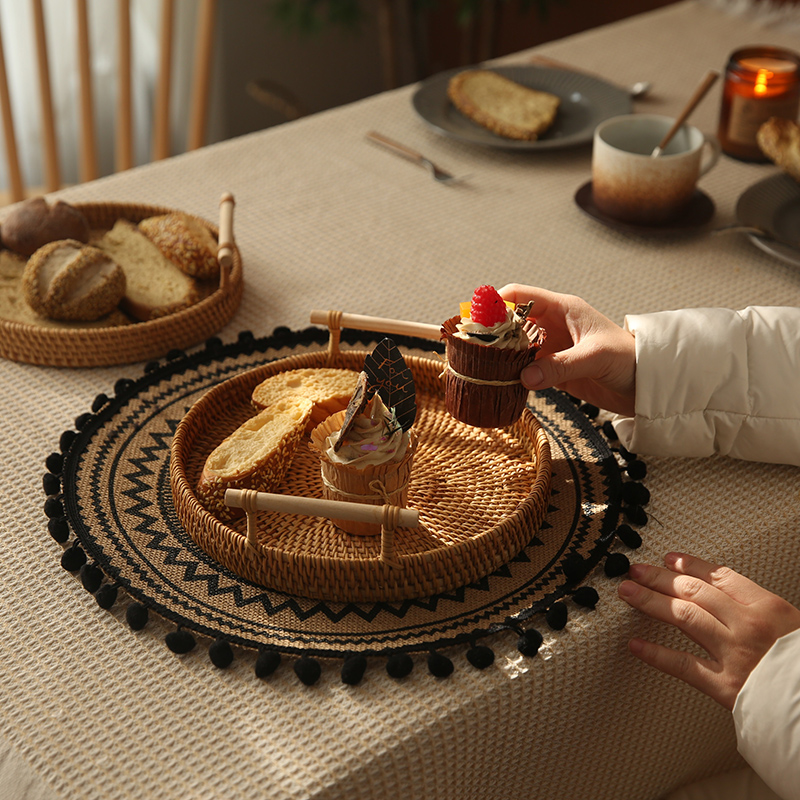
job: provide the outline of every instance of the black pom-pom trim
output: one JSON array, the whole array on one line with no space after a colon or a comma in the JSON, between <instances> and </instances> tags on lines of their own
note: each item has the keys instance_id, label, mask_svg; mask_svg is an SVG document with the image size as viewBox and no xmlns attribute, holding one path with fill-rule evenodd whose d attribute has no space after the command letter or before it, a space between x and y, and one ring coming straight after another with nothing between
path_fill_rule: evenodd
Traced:
<instances>
[{"instance_id":1,"label":"black pom-pom trim","mask_svg":"<svg viewBox=\"0 0 800 800\"><path fill-rule=\"evenodd\" d=\"M70 448L77 435L76 431L70 430L66 430L61 435L59 441L59 448L62 453L66 453Z\"/></svg>"},{"instance_id":2,"label":"black pom-pom trim","mask_svg":"<svg viewBox=\"0 0 800 800\"><path fill-rule=\"evenodd\" d=\"M146 606L137 602L130 604L126 610L126 620L130 628L135 631L142 630L147 624L149 617L149 612Z\"/></svg>"},{"instance_id":3,"label":"black pom-pom trim","mask_svg":"<svg viewBox=\"0 0 800 800\"><path fill-rule=\"evenodd\" d=\"M256 677L262 679L271 676L277 669L281 662L281 655L279 651L267 648L261 648L256 660L254 670Z\"/></svg>"},{"instance_id":4,"label":"black pom-pom trim","mask_svg":"<svg viewBox=\"0 0 800 800\"><path fill-rule=\"evenodd\" d=\"M445 678L450 676L454 669L453 661L439 652L433 651L428 656L427 661L428 671L437 678Z\"/></svg>"},{"instance_id":5,"label":"black pom-pom trim","mask_svg":"<svg viewBox=\"0 0 800 800\"><path fill-rule=\"evenodd\" d=\"M156 371L160 366L159 361L155 360L151 360L146 363L144 369L145 375Z\"/></svg>"},{"instance_id":6,"label":"black pom-pom trim","mask_svg":"<svg viewBox=\"0 0 800 800\"><path fill-rule=\"evenodd\" d=\"M91 421L93 418L93 414L89 412L85 412L78 416L75 420L75 428L79 431L83 430Z\"/></svg>"},{"instance_id":7,"label":"black pom-pom trim","mask_svg":"<svg viewBox=\"0 0 800 800\"><path fill-rule=\"evenodd\" d=\"M76 541L72 546L68 548L62 553L61 562L61 566L66 570L70 572L77 572L87 560L86 554Z\"/></svg>"},{"instance_id":8,"label":"black pom-pom trim","mask_svg":"<svg viewBox=\"0 0 800 800\"><path fill-rule=\"evenodd\" d=\"M494 663L495 657L495 653L490 647L483 645L474 645L467 651L466 656L470 664L475 668L481 670L488 668Z\"/></svg>"},{"instance_id":9,"label":"black pom-pom trim","mask_svg":"<svg viewBox=\"0 0 800 800\"><path fill-rule=\"evenodd\" d=\"M352 686L360 683L367 669L367 658L362 654L352 654L345 658L341 671L341 680L343 684Z\"/></svg>"},{"instance_id":10,"label":"black pom-pom trim","mask_svg":"<svg viewBox=\"0 0 800 800\"><path fill-rule=\"evenodd\" d=\"M120 378L115 382L114 387L114 393L117 398L128 392L133 387L134 383L131 379L125 378Z\"/></svg>"},{"instance_id":11,"label":"black pom-pom trim","mask_svg":"<svg viewBox=\"0 0 800 800\"><path fill-rule=\"evenodd\" d=\"M105 393L99 393L94 399L91 405L91 410L96 413L107 403L109 399Z\"/></svg>"},{"instance_id":12,"label":"black pom-pom trim","mask_svg":"<svg viewBox=\"0 0 800 800\"><path fill-rule=\"evenodd\" d=\"M523 655L529 657L535 656L543 643L543 636L537 629L529 629L522 632L517 642L517 649Z\"/></svg>"},{"instance_id":13,"label":"black pom-pom trim","mask_svg":"<svg viewBox=\"0 0 800 800\"><path fill-rule=\"evenodd\" d=\"M105 610L110 609L116 601L118 594L118 590L116 586L112 584L102 585L95 595L95 598L99 607Z\"/></svg>"},{"instance_id":14,"label":"black pom-pom trim","mask_svg":"<svg viewBox=\"0 0 800 800\"><path fill-rule=\"evenodd\" d=\"M234 654L229 642L222 637L218 637L208 648L209 657L213 665L220 669L224 669L230 666L234 659Z\"/></svg>"},{"instance_id":15,"label":"black pom-pom trim","mask_svg":"<svg viewBox=\"0 0 800 800\"><path fill-rule=\"evenodd\" d=\"M46 495L55 495L59 493L61 486L60 480L58 476L52 472L44 473L42 482L43 490Z\"/></svg>"},{"instance_id":16,"label":"black pom-pom trim","mask_svg":"<svg viewBox=\"0 0 800 800\"><path fill-rule=\"evenodd\" d=\"M610 420L606 420L602 425L602 430L606 437L611 441L616 441L618 438L617 434L612 422Z\"/></svg>"},{"instance_id":17,"label":"black pom-pom trim","mask_svg":"<svg viewBox=\"0 0 800 800\"><path fill-rule=\"evenodd\" d=\"M634 458L627 466L626 471L630 478L634 480L639 481L645 478L647 473L647 468L645 462Z\"/></svg>"},{"instance_id":18,"label":"black pom-pom trim","mask_svg":"<svg viewBox=\"0 0 800 800\"><path fill-rule=\"evenodd\" d=\"M632 506L645 506L650 500L651 496L649 491L643 484L633 481L622 483L621 493L622 501Z\"/></svg>"},{"instance_id":19,"label":"black pom-pom trim","mask_svg":"<svg viewBox=\"0 0 800 800\"><path fill-rule=\"evenodd\" d=\"M205 342L205 349L208 354L212 356L217 355L222 351L223 347L223 343L219 337L209 337Z\"/></svg>"},{"instance_id":20,"label":"black pom-pom trim","mask_svg":"<svg viewBox=\"0 0 800 800\"><path fill-rule=\"evenodd\" d=\"M186 353L182 350L177 348L173 348L168 351L165 358L169 361L176 361L186 357Z\"/></svg>"},{"instance_id":21,"label":"black pom-pom trim","mask_svg":"<svg viewBox=\"0 0 800 800\"><path fill-rule=\"evenodd\" d=\"M627 462L631 462L637 459L636 454L629 452L624 446L620 445L619 448L619 452L622 458Z\"/></svg>"},{"instance_id":22,"label":"black pom-pom trim","mask_svg":"<svg viewBox=\"0 0 800 800\"><path fill-rule=\"evenodd\" d=\"M178 630L168 633L165 638L165 642L167 646L173 653L180 654L185 654L193 650L196 645L196 641L192 634L187 631L179 628Z\"/></svg>"},{"instance_id":23,"label":"black pom-pom trim","mask_svg":"<svg viewBox=\"0 0 800 800\"><path fill-rule=\"evenodd\" d=\"M386 671L389 676L395 679L401 679L406 677L413 671L413 660L409 654L400 652L391 654L387 660Z\"/></svg>"},{"instance_id":24,"label":"black pom-pom trim","mask_svg":"<svg viewBox=\"0 0 800 800\"><path fill-rule=\"evenodd\" d=\"M79 576L83 586L88 592L94 594L100 587L103 577L103 572L97 564L85 563L80 568Z\"/></svg>"},{"instance_id":25,"label":"black pom-pom trim","mask_svg":"<svg viewBox=\"0 0 800 800\"><path fill-rule=\"evenodd\" d=\"M623 506L622 511L627 520L637 525L645 525L648 520L647 512L640 506Z\"/></svg>"},{"instance_id":26,"label":"black pom-pom trim","mask_svg":"<svg viewBox=\"0 0 800 800\"><path fill-rule=\"evenodd\" d=\"M44 513L49 519L63 517L64 515L64 509L61 500L55 497L48 497L44 503Z\"/></svg>"},{"instance_id":27,"label":"black pom-pom trim","mask_svg":"<svg viewBox=\"0 0 800 800\"><path fill-rule=\"evenodd\" d=\"M604 567L604 571L607 577L611 578L620 577L628 572L630 565L630 561L624 554L616 552L609 554L605 561Z\"/></svg>"},{"instance_id":28,"label":"black pom-pom trim","mask_svg":"<svg viewBox=\"0 0 800 800\"><path fill-rule=\"evenodd\" d=\"M562 602L557 601L551 605L545 614L545 619L549 627L553 630L562 630L566 625L568 617L568 611L566 605Z\"/></svg>"},{"instance_id":29,"label":"black pom-pom trim","mask_svg":"<svg viewBox=\"0 0 800 800\"><path fill-rule=\"evenodd\" d=\"M63 463L63 454L54 452L49 454L45 460L45 467L52 473L59 475L62 473Z\"/></svg>"},{"instance_id":30,"label":"black pom-pom trim","mask_svg":"<svg viewBox=\"0 0 800 800\"><path fill-rule=\"evenodd\" d=\"M291 329L286 326L276 326L273 331L272 336L281 339L287 339L291 337L292 333Z\"/></svg>"},{"instance_id":31,"label":"black pom-pom trim","mask_svg":"<svg viewBox=\"0 0 800 800\"><path fill-rule=\"evenodd\" d=\"M642 543L642 537L638 532L625 523L617 527L616 534L625 545L631 549L638 549Z\"/></svg>"},{"instance_id":32,"label":"black pom-pom trim","mask_svg":"<svg viewBox=\"0 0 800 800\"><path fill-rule=\"evenodd\" d=\"M596 419L599 414L600 410L596 405L589 403L583 403L580 407L584 414L591 419Z\"/></svg>"},{"instance_id":33,"label":"black pom-pom trim","mask_svg":"<svg viewBox=\"0 0 800 800\"><path fill-rule=\"evenodd\" d=\"M308 656L303 656L294 663L294 672L302 683L307 686L314 685L319 679L321 675L321 666L317 660Z\"/></svg>"},{"instance_id":34,"label":"black pom-pom trim","mask_svg":"<svg viewBox=\"0 0 800 800\"><path fill-rule=\"evenodd\" d=\"M563 563L563 571L568 580L573 581L578 581L585 577L587 569L585 562L578 553L572 553L566 557Z\"/></svg>"},{"instance_id":35,"label":"black pom-pom trim","mask_svg":"<svg viewBox=\"0 0 800 800\"><path fill-rule=\"evenodd\" d=\"M585 608L594 609L599 601L599 593L592 587L584 586L578 588L572 595L574 602L578 605Z\"/></svg>"},{"instance_id":36,"label":"black pom-pom trim","mask_svg":"<svg viewBox=\"0 0 800 800\"><path fill-rule=\"evenodd\" d=\"M52 518L48 520L48 531L53 539L57 542L61 544L65 543L69 538L70 530L66 518L62 516L63 517Z\"/></svg>"}]
</instances>

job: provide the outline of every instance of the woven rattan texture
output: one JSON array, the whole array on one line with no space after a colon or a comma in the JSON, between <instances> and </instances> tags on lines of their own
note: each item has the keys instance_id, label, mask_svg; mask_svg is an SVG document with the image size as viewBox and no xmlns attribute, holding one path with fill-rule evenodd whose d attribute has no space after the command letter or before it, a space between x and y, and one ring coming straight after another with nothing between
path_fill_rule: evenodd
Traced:
<instances>
[{"instance_id":1,"label":"woven rattan texture","mask_svg":"<svg viewBox=\"0 0 800 800\"><path fill-rule=\"evenodd\" d=\"M326 670L315 688L302 687L288 665L261 683L241 657L224 673L211 666L202 647L179 660L160 641L173 626L153 619L142 636L126 630L124 601L104 612L58 564L60 546L50 540L42 524L41 459L97 392L112 393L116 379L141 375L141 365L66 371L6 362L0 364L0 449L2 514L0 518L0 732L58 797L205 799L270 795L277 800L406 797L422 800L561 800L568 797L652 800L683 782L738 765L730 716L707 699L631 658L625 644L632 634L678 644L681 638L642 618L616 598L616 582L597 572L589 580L602 597L596 610L572 612L566 630L548 635L537 659L521 658L512 636L495 640L496 665L480 674L467 664L463 647L451 648L456 672L444 682L431 677L421 662L405 681L394 682L372 667L359 687L342 686L336 670ZM280 324L302 329L313 306L440 323L482 282L526 281L581 295L620 323L624 314L698 305L800 304L799 270L764 254L743 237L699 235L658 240L628 237L585 218L572 201L575 192L590 176L590 148L523 157L456 144L430 132L410 110L410 87L282 127L66 191L67 200L159 204L215 220L220 193L227 188L237 199L235 229L246 270L243 305L221 335L228 342L244 327L264 335ZM653 497L638 560L658 563L670 548L722 560L799 604L800 522L797 469L716 459L649 459L647 485ZM766 42L800 50L798 28L771 27L688 0L647 15L547 45L542 51L625 84L652 78L655 89L635 110L676 115L708 67L722 68L729 52L744 43ZM724 158L700 183L716 204L715 226L734 222L736 200L745 189L776 170ZM435 185L424 172L362 140L373 127L425 152L447 168L475 176L461 188ZM719 106L719 85L693 114L692 123L713 134Z\"/></svg>"},{"instance_id":2,"label":"woven rattan texture","mask_svg":"<svg viewBox=\"0 0 800 800\"><path fill-rule=\"evenodd\" d=\"M232 266L222 282L212 290L204 289L206 293L199 302L188 308L158 319L110 328L50 327L0 319L0 357L40 365L64 367L90 367L123 364L161 357L174 348L186 348L197 344L218 331L233 317L241 301L243 286L241 257L234 247ZM124 204L108 202L74 204L85 215L93 231L108 231L120 217L137 223L146 217L170 213L173 209L143 204ZM219 229L204 220L200 220L217 238Z\"/></svg>"},{"instance_id":3,"label":"woven rattan texture","mask_svg":"<svg viewBox=\"0 0 800 800\"><path fill-rule=\"evenodd\" d=\"M170 467L178 515L197 543L211 556L245 578L289 593L329 600L400 600L442 593L485 576L517 554L538 528L547 506L550 484L549 444L534 417L528 412L509 432L475 429L456 422L445 410L440 360L409 356L408 363L414 376L419 412L414 428L419 438L407 503L421 512L421 527L396 532L396 567L380 563L380 537L355 537L339 534L332 522L282 514L260 513L258 551L250 547L244 534L245 522L234 525L221 524L199 504L193 491L209 452L254 412L250 400L254 386L279 371L329 365L327 352L284 359L224 383L201 398L176 432ZM322 498L319 458L305 439L298 448L289 474L278 492ZM352 351L338 356L335 367L360 370L367 351Z\"/></svg>"}]
</instances>

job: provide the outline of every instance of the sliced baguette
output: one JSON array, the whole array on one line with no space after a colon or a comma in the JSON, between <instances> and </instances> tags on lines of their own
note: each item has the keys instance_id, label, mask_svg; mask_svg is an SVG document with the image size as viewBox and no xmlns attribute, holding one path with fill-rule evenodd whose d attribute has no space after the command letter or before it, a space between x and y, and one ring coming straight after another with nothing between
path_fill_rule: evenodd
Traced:
<instances>
[{"instance_id":1,"label":"sliced baguette","mask_svg":"<svg viewBox=\"0 0 800 800\"><path fill-rule=\"evenodd\" d=\"M357 382L358 373L351 370L327 368L303 368L279 373L265 380L256 386L252 394L252 401L255 408L261 410L285 399L302 396L313 404L307 427L312 428L334 413L346 408Z\"/></svg>"},{"instance_id":2,"label":"sliced baguette","mask_svg":"<svg viewBox=\"0 0 800 800\"><path fill-rule=\"evenodd\" d=\"M218 519L227 520L241 513L224 504L225 491L229 488L248 489L269 492L278 487L288 471L298 444L304 433L313 403L302 396L282 399L248 420L216 447L207 458L196 488L196 495L201 504Z\"/></svg>"},{"instance_id":3,"label":"sliced baguette","mask_svg":"<svg viewBox=\"0 0 800 800\"><path fill-rule=\"evenodd\" d=\"M201 298L196 281L184 273L171 261L130 221L119 218L112 229L93 243L114 259L124 270L126 278L126 292L121 304L122 309L138 320L146 321L170 314L192 305Z\"/></svg>"},{"instance_id":4,"label":"sliced baguette","mask_svg":"<svg viewBox=\"0 0 800 800\"><path fill-rule=\"evenodd\" d=\"M552 94L528 88L493 71L476 69L463 71L451 78L448 84L448 96L458 110L476 123L503 137L519 140L535 140L550 128L554 121L560 104L560 98Z\"/></svg>"},{"instance_id":5,"label":"sliced baguette","mask_svg":"<svg viewBox=\"0 0 800 800\"><path fill-rule=\"evenodd\" d=\"M763 153L795 180L800 182L800 124L791 120L773 117L761 125L757 133L757 142Z\"/></svg>"}]
</instances>

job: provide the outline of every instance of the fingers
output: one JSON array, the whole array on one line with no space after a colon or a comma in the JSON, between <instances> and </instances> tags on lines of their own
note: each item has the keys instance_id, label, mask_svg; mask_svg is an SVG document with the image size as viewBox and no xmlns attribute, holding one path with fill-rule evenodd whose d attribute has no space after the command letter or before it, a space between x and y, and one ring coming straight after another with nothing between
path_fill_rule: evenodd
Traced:
<instances>
[{"instance_id":1,"label":"fingers","mask_svg":"<svg viewBox=\"0 0 800 800\"><path fill-rule=\"evenodd\" d=\"M735 601L747 605L757 601L767 594L771 594L754 582L729 568L682 553L671 552L666 554L664 561L668 569L676 573L692 576L701 580L716 588Z\"/></svg>"},{"instance_id":2,"label":"fingers","mask_svg":"<svg viewBox=\"0 0 800 800\"><path fill-rule=\"evenodd\" d=\"M628 642L631 653L648 665L685 682L694 688L708 695L729 710L733 708L736 696L735 692L731 692L727 682L724 678L721 665L717 662L701 658L687 652L675 650L636 638Z\"/></svg>"}]
</instances>

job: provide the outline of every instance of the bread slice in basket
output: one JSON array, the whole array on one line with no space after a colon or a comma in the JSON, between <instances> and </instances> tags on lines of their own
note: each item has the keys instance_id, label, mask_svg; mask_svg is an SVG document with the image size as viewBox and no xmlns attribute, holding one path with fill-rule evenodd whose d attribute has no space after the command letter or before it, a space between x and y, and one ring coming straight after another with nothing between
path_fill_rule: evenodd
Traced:
<instances>
[{"instance_id":1,"label":"bread slice in basket","mask_svg":"<svg viewBox=\"0 0 800 800\"><path fill-rule=\"evenodd\" d=\"M201 504L216 517L222 520L231 519L236 513L223 502L227 488L250 489L267 492L274 491L282 481L291 465L297 446L303 435L314 404L306 398L296 395L283 398L249 419L218 445L208 456L196 488L196 495Z\"/></svg>"},{"instance_id":2,"label":"bread slice in basket","mask_svg":"<svg viewBox=\"0 0 800 800\"><path fill-rule=\"evenodd\" d=\"M531 89L490 70L475 69L462 71L451 78L448 84L448 96L458 110L470 119L500 136L517 140L535 140L553 125L560 103L560 98L549 93Z\"/></svg>"}]
</instances>

